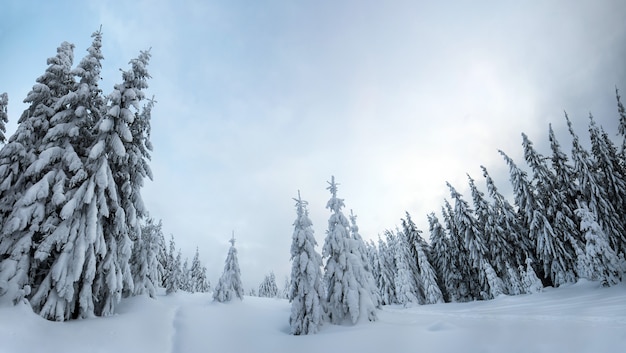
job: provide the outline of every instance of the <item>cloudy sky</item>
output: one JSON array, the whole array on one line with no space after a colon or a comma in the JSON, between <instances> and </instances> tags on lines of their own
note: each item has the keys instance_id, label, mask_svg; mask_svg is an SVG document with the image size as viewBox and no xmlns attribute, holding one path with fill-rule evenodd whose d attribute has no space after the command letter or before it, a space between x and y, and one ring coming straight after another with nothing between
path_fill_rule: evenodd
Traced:
<instances>
[{"instance_id":1,"label":"cloudy sky","mask_svg":"<svg viewBox=\"0 0 626 353\"><path fill-rule=\"evenodd\" d=\"M566 110L584 140L589 112L613 135L617 130L614 86L626 91L626 2L621 0L453 1L382 1L364 0L314 1L215 1L207 0L77 1L4 0L0 25L0 91L9 93L9 136L15 129L15 123L25 106L21 103L62 40L76 44L75 64L85 55L93 32L103 25L103 88L106 93L121 79L119 70L142 49L152 49L150 93L159 101L153 112L152 128L154 181L148 182L142 192L152 216L163 221L165 234L174 234L177 244L190 258L197 245L214 284L221 273L231 231L235 231L244 286L256 288L266 273L275 270L280 286L290 269L289 254L295 212L293 199L299 191L308 202L318 244L323 244L328 219L326 182L333 174L339 183L339 195L356 214L363 238L374 239L386 229L393 229L408 210L427 236L426 213L439 210L449 193L444 182L449 181L468 197L466 172L484 186L479 166L486 165L500 188L509 189L507 168L496 150L502 149L523 166L520 132L526 132L541 152L547 153L547 124L552 123L565 149L570 149L562 112Z\"/></svg>"}]
</instances>

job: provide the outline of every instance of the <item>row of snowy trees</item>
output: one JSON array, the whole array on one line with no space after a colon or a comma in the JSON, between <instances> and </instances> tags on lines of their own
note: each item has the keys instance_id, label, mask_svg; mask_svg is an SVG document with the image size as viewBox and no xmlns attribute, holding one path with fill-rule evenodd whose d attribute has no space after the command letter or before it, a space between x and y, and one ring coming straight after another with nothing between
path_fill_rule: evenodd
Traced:
<instances>
[{"instance_id":1,"label":"row of snowy trees","mask_svg":"<svg viewBox=\"0 0 626 353\"><path fill-rule=\"evenodd\" d=\"M165 288L167 294L174 293L180 290L191 293L200 292L209 292L211 289L211 284L207 277L207 268L201 264L198 247L196 250L190 266L187 257L183 263L181 249L177 250L173 236L171 236L169 243L169 247L166 248L164 238L162 232L160 231L161 223L151 226L157 227L160 235L158 242L159 250L158 267L161 272L160 280L160 285Z\"/></svg>"},{"instance_id":2,"label":"row of snowy trees","mask_svg":"<svg viewBox=\"0 0 626 353\"><path fill-rule=\"evenodd\" d=\"M292 304L290 322L292 335L315 333L326 320L332 323L355 322L360 318L376 319L375 308L382 304L428 304L490 299L502 294L514 295L541 291L544 286L558 286L584 278L600 282L607 287L623 280L626 266L626 113L617 93L618 111L620 116L619 129L623 142L619 149L590 115L589 129L592 151L587 151L580 142L567 115L566 120L572 140L571 161L561 149L551 126L548 133L552 154L547 158L538 153L527 136L522 134L525 159L532 175L521 169L504 152L500 152L509 167L514 199L512 205L496 187L486 168L482 168L488 195L479 190L473 178L467 175L472 205L448 182L452 202L445 200L442 209L443 225L434 213L428 215L430 243L426 242L408 212L396 231L386 231L376 244L371 240L365 245L359 234L355 216L350 214L351 226L341 211L345 204L336 195L338 184L332 178L328 188L332 195L326 206L331 212L321 257L317 252L312 223L308 216L307 203L299 197L295 199L297 212L291 251L292 266L290 290L288 297Z\"/></svg>"},{"instance_id":3,"label":"row of snowy trees","mask_svg":"<svg viewBox=\"0 0 626 353\"><path fill-rule=\"evenodd\" d=\"M296 202L297 217L295 222L291 250L292 267L288 298L292 305L290 320L291 333L295 335L315 333L326 320L334 324L353 323L365 319L372 321L377 319L376 310L381 304L376 284L367 259L366 245L359 233L355 215L351 211L350 224L343 213L344 200L337 197L338 183L332 178L327 189L332 193L326 207L331 211L321 256L315 249L317 243L315 239L311 221L308 215L307 203L298 195ZM324 274L322 274L322 264L324 269Z\"/></svg>"},{"instance_id":4,"label":"row of snowy trees","mask_svg":"<svg viewBox=\"0 0 626 353\"><path fill-rule=\"evenodd\" d=\"M512 295L537 292L545 286L559 286L583 278L599 281L607 286L614 285L623 279L626 268L625 256L626 242L626 114L617 94L620 123L619 132L625 140L620 150L590 115L589 127L591 152L584 149L567 116L566 120L572 139L571 161L562 150L551 127L548 134L552 153L548 158L538 153L527 136L522 134L523 152L532 176L517 166L512 159L500 151L509 167L514 196L514 204L509 203L496 187L486 168L482 167L488 196L479 190L474 179L468 176L471 204L448 182L451 201L445 200L442 210L443 225L434 213L428 214L430 243L425 242L408 213L399 230L386 232L384 239L368 243L368 257L384 304L426 304L447 301L464 301L493 298L501 294Z\"/></svg>"}]
</instances>

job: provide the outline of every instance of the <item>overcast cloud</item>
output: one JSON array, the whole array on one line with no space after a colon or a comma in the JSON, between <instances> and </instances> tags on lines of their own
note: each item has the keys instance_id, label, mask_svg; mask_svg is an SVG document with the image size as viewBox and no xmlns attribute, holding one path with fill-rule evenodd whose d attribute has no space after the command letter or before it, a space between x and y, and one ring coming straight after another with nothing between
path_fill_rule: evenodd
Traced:
<instances>
[{"instance_id":1,"label":"overcast cloud","mask_svg":"<svg viewBox=\"0 0 626 353\"><path fill-rule=\"evenodd\" d=\"M617 118L614 91L616 85L626 91L626 2L620 0L570 1L411 1L192 1L59 1L5 0L0 28L0 91L9 92L10 135L23 108L22 101L62 40L76 44L75 62L80 61L91 41L90 34L102 25L104 62L103 87L107 93L120 78L119 70L142 49L152 48L150 93L156 97L152 126L154 182L148 182L142 193L153 218L162 219L166 235L174 234L177 243L190 258L198 245L213 284L221 273L231 231L235 232L245 288L257 287L265 274L274 269L280 285L290 270L289 255L297 191L308 201L318 243L323 244L328 219L326 182L333 174L340 184L338 194L357 215L363 238L374 239L386 229L394 228L408 210L428 238L426 213L439 210L448 194L446 180L465 193L468 172L483 186L479 165L486 165L500 188L509 189L507 168L496 150L502 149L523 166L520 132L526 132L541 152L547 153L547 124L552 123L565 149L570 149L562 112L566 110L584 140L590 111L609 133L616 134Z\"/></svg>"}]
</instances>

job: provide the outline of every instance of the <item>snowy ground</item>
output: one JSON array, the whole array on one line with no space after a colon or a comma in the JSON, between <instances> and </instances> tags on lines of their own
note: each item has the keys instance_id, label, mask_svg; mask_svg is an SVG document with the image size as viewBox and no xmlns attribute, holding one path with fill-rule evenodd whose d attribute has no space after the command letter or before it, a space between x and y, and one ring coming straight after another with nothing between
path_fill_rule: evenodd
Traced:
<instances>
[{"instance_id":1,"label":"snowy ground","mask_svg":"<svg viewBox=\"0 0 626 353\"><path fill-rule=\"evenodd\" d=\"M379 314L379 322L350 326L326 326L316 335L295 337L288 334L289 303L284 300L247 297L241 302L222 304L212 302L210 295L179 293L173 296L162 296L157 299L134 298L123 301L116 316L60 323L44 321L24 305L15 307L0 303L0 352L150 352L154 353L233 352L360 352L570 352L620 352L626 350L626 283L610 288L599 288L598 283L582 282L564 288L548 289L544 293L511 297L503 296L491 301L432 305L409 308L385 307Z\"/></svg>"}]
</instances>

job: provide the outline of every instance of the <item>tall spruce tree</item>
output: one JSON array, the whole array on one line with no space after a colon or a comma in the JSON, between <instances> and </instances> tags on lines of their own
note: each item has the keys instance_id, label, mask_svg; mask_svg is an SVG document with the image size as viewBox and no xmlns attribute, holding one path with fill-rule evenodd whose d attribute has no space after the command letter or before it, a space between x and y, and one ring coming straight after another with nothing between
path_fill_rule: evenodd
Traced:
<instances>
[{"instance_id":1,"label":"tall spruce tree","mask_svg":"<svg viewBox=\"0 0 626 353\"><path fill-rule=\"evenodd\" d=\"M590 114L589 130L591 141L592 160L599 185L605 192L607 200L611 205L616 214L614 218L620 227L613 232L613 237L609 239L613 249L617 252L626 255L626 235L624 230L626 229L626 178L624 166L618 155L617 150L605 131L599 126L595 122Z\"/></svg>"},{"instance_id":2,"label":"tall spruce tree","mask_svg":"<svg viewBox=\"0 0 626 353\"><path fill-rule=\"evenodd\" d=\"M380 308L381 304L380 295L378 288L369 263L367 248L359 232L359 228L356 221L357 217L350 209L350 234L351 252L355 257L360 258L360 263L363 265L360 271L356 273L357 277L356 276L357 281L364 290L370 292L363 296L370 299L376 308Z\"/></svg>"},{"instance_id":3,"label":"tall spruce tree","mask_svg":"<svg viewBox=\"0 0 626 353\"><path fill-rule=\"evenodd\" d=\"M15 303L31 293L32 284L32 249L42 241L44 235L52 230L57 224L44 225L44 221L51 222L52 203L48 203L53 194L58 205L64 201L64 180L56 180L57 174L52 171L43 174L31 173L28 177L25 172L35 163L41 150L42 141L49 128L50 120L55 113L54 106L59 99L70 91L74 83L71 73L74 45L64 41L57 49L57 55L47 60L48 67L43 75L39 77L24 101L30 104L20 117L17 129L0 151L0 224L2 225L0 241L0 295L8 295ZM62 320L65 316L65 311L63 308L57 317Z\"/></svg>"},{"instance_id":4,"label":"tall spruce tree","mask_svg":"<svg viewBox=\"0 0 626 353\"><path fill-rule=\"evenodd\" d=\"M430 213L428 216L432 260L432 264L438 280L438 285L446 302L454 300L450 294L456 291L456 285L460 280L460 275L457 269L449 251L449 242L443 227L434 213Z\"/></svg>"},{"instance_id":5,"label":"tall spruce tree","mask_svg":"<svg viewBox=\"0 0 626 353\"><path fill-rule=\"evenodd\" d=\"M529 238L522 234L527 234L520 223L519 218L513 207L498 190L493 180L484 166L481 166L486 182L488 192L493 201L490 214L490 220L488 221L486 231L488 235L488 252L499 266L504 265L504 275L503 279L507 288L509 294L521 294L523 286L520 282L519 266L524 265L526 258L534 258L534 247Z\"/></svg>"},{"instance_id":6,"label":"tall spruce tree","mask_svg":"<svg viewBox=\"0 0 626 353\"><path fill-rule=\"evenodd\" d=\"M408 250L409 246L406 235L397 229L395 236L396 241L393 245L393 251L395 258L396 268L397 268L394 279L395 294L397 302L405 307L411 304L421 304L424 302L423 293L419 293L418 282L422 282L418 279L419 273L416 267L418 265L411 266L409 262L413 260Z\"/></svg>"},{"instance_id":7,"label":"tall spruce tree","mask_svg":"<svg viewBox=\"0 0 626 353\"><path fill-rule=\"evenodd\" d=\"M584 262L585 267L581 275L591 280L600 280L604 286L611 286L617 284L622 280L624 269L622 268L621 261L615 251L610 247L607 236L597 222L595 216L583 202L576 211L581 220L580 226L585 236L586 243L585 247Z\"/></svg>"},{"instance_id":8,"label":"tall spruce tree","mask_svg":"<svg viewBox=\"0 0 626 353\"><path fill-rule=\"evenodd\" d=\"M307 202L302 200L299 192L296 200L296 207L297 217L293 224L294 228L291 249L291 257L292 265L288 298L291 303L290 332L295 335L316 333L323 323L325 315L323 310L324 292L322 281L323 277L321 272L322 258L315 248L317 243L314 237L314 232L310 218L308 217Z\"/></svg>"},{"instance_id":9,"label":"tall spruce tree","mask_svg":"<svg viewBox=\"0 0 626 353\"><path fill-rule=\"evenodd\" d=\"M201 292L199 293L207 292L210 287L210 284L206 276L206 268L202 264L200 260L199 250L197 247L194 256L192 260L190 271L191 279L191 292Z\"/></svg>"},{"instance_id":10,"label":"tall spruce tree","mask_svg":"<svg viewBox=\"0 0 626 353\"><path fill-rule=\"evenodd\" d=\"M241 275L237 257L237 251L235 247L235 243L234 232L230 241L231 245L225 263L224 271L219 280L214 291L213 299L219 302L228 302L236 298L243 300L243 293L244 295L243 286L241 280Z\"/></svg>"},{"instance_id":11,"label":"tall spruce tree","mask_svg":"<svg viewBox=\"0 0 626 353\"><path fill-rule=\"evenodd\" d=\"M451 275L455 278L454 287L450 291L451 301L463 302L475 299L473 295L474 291L473 289L477 283L472 273L472 268L468 253L464 246L464 240L454 220L455 216L454 211L448 200L446 199L442 208L442 212L446 228L449 235L449 248L450 257L453 261L451 268L455 268L458 272Z\"/></svg>"},{"instance_id":12,"label":"tall spruce tree","mask_svg":"<svg viewBox=\"0 0 626 353\"><path fill-rule=\"evenodd\" d=\"M134 290L133 295L141 295L146 294L152 298L156 298L156 289L162 281L162 277L163 270L158 260L158 255L160 244L162 237L162 222L157 223L151 218L147 218L142 225L142 241L135 244L132 251L130 262L133 275Z\"/></svg>"},{"instance_id":13,"label":"tall spruce tree","mask_svg":"<svg viewBox=\"0 0 626 353\"><path fill-rule=\"evenodd\" d=\"M553 249L558 252L555 256L564 260L564 264L566 275L563 281L566 282L576 282L575 267L577 255L580 251L582 244L579 230L577 229L573 207L567 204L568 199L565 194L559 190L559 186L556 180L556 176L548 167L546 163L546 159L533 148L533 144L529 139L526 134L522 133L523 140L524 154L527 163L531 168L533 172L533 188L536 194L536 198L541 202L546 217L552 228L554 235L559 243L564 246ZM555 284L557 285L564 283L560 282Z\"/></svg>"},{"instance_id":14,"label":"tall spruce tree","mask_svg":"<svg viewBox=\"0 0 626 353\"><path fill-rule=\"evenodd\" d=\"M380 275L377 283L381 296L381 303L387 305L397 303L395 283L395 274L397 271L394 248L395 250L395 237L392 232L387 230L385 233L387 241L385 243L379 235L378 244L378 255L380 271Z\"/></svg>"},{"instance_id":15,"label":"tall spruce tree","mask_svg":"<svg viewBox=\"0 0 626 353\"><path fill-rule=\"evenodd\" d=\"M344 206L344 200L337 198L337 185L333 175L327 189L331 192L331 197L326 206L331 212L328 224L327 234L323 248L322 256L326 258L325 273L327 286L327 311L332 324L339 324L347 320L354 324L361 318L366 318L371 321L376 320L376 298L372 297L370 287L365 275L366 270L362 261L363 257L359 252L359 244L350 236L349 223L341 210Z\"/></svg>"},{"instance_id":16,"label":"tall spruce tree","mask_svg":"<svg viewBox=\"0 0 626 353\"><path fill-rule=\"evenodd\" d=\"M451 184L447 183L451 193L451 197L455 200L454 221L459 232L463 236L464 246L467 252L470 268L472 294L476 299L481 298L485 299L494 297L501 293L501 282L495 273L487 255L487 246L484 233L480 229L472 210L467 203Z\"/></svg>"},{"instance_id":17,"label":"tall spruce tree","mask_svg":"<svg viewBox=\"0 0 626 353\"><path fill-rule=\"evenodd\" d=\"M623 241L625 231L623 227L622 222L619 218L619 212L615 210L607 192L608 185L603 185L601 178L601 173L597 171L595 166L589 153L581 144L577 135L573 129L572 124L567 115L565 115L569 131L572 137L572 158L574 162L574 167L578 181L579 202L584 202L592 213L596 215L598 223L608 238L614 250L620 251L620 245Z\"/></svg>"},{"instance_id":18,"label":"tall spruce tree","mask_svg":"<svg viewBox=\"0 0 626 353\"><path fill-rule=\"evenodd\" d=\"M166 266L165 271L164 286L166 290L166 294L176 293L180 288L182 274L182 270L179 263L177 263L176 256L176 247L173 235L171 235L169 243L169 250L167 251L167 255Z\"/></svg>"},{"instance_id":19,"label":"tall spruce tree","mask_svg":"<svg viewBox=\"0 0 626 353\"><path fill-rule=\"evenodd\" d=\"M553 229L546 216L546 210L541 200L536 197L534 190L531 184L528 180L526 172L519 169L512 159L503 152L499 151L509 166L510 178L512 184L515 197L515 202L529 231L529 237L535 243L536 257L540 262L543 278L555 286L568 282L568 278L572 277L571 270L566 266L572 260L566 257L568 253L561 239L556 236Z\"/></svg>"},{"instance_id":20,"label":"tall spruce tree","mask_svg":"<svg viewBox=\"0 0 626 353\"><path fill-rule=\"evenodd\" d=\"M406 212L406 218L402 220L403 231L406 235L409 251L414 260L415 258L417 275L415 277L418 281L418 292L421 296L421 304L433 304L443 302L443 295L438 283L439 283L436 272L431 263L428 254L432 252L427 242L422 238L420 230L416 226L408 212Z\"/></svg>"}]
</instances>

